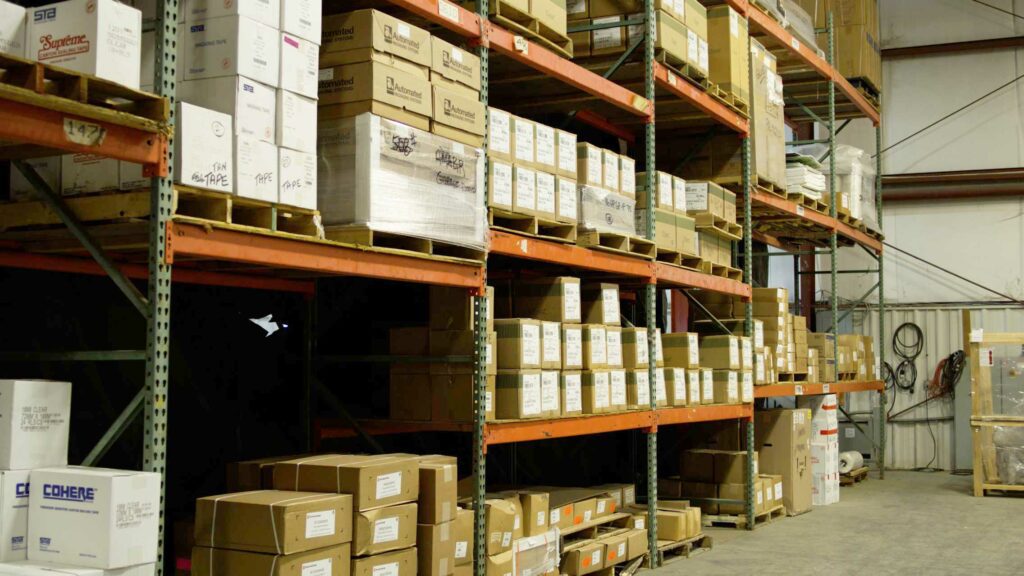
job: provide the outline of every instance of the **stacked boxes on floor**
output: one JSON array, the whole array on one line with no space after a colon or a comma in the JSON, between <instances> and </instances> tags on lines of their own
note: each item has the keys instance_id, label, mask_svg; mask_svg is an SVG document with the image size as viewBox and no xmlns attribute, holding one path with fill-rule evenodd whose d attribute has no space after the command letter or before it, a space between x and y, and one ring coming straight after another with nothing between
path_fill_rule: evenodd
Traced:
<instances>
[{"instance_id":1,"label":"stacked boxes on floor","mask_svg":"<svg viewBox=\"0 0 1024 576\"><path fill-rule=\"evenodd\" d=\"M835 394L827 394L822 396L802 397L798 398L800 407L811 409L810 434L810 456L812 475L812 499L814 505L827 505L839 502L839 453L838 430L838 402Z\"/></svg>"},{"instance_id":2,"label":"stacked boxes on floor","mask_svg":"<svg viewBox=\"0 0 1024 576\"><path fill-rule=\"evenodd\" d=\"M636 183L635 162L630 158L588 143L578 143L576 153L577 160L578 208L578 222L581 229L631 236L636 235Z\"/></svg>"},{"instance_id":3,"label":"stacked boxes on floor","mask_svg":"<svg viewBox=\"0 0 1024 576\"><path fill-rule=\"evenodd\" d=\"M0 508L4 536L0 552L0 574L74 573L91 574L115 573L136 576L155 575L161 482L159 474L66 465L70 416L71 384L64 382L33 380L0 380L0 426L4 431L0 436ZM124 521L126 510L131 511L131 521Z\"/></svg>"},{"instance_id":4,"label":"stacked boxes on floor","mask_svg":"<svg viewBox=\"0 0 1024 576\"><path fill-rule=\"evenodd\" d=\"M190 186L231 193L243 197L315 210L317 178L316 159L317 78L321 24L319 0L275 0L253 3L217 3L212 0L197 0L187 5L182 39L184 79L180 87L175 145L177 161L176 181Z\"/></svg>"},{"instance_id":5,"label":"stacked boxes on floor","mask_svg":"<svg viewBox=\"0 0 1024 576\"><path fill-rule=\"evenodd\" d=\"M467 537L456 523L460 512L457 506L458 493L457 460L450 456L431 455L418 458L419 472L419 493L416 525L416 538L418 557L418 574L425 576L448 576L454 573L457 560L456 555L458 542L468 542ZM464 558L468 553L468 543L460 549Z\"/></svg>"},{"instance_id":6,"label":"stacked boxes on floor","mask_svg":"<svg viewBox=\"0 0 1024 576\"><path fill-rule=\"evenodd\" d=\"M548 222L576 223L579 211L577 185L577 144L576 135L537 122L514 116L504 111L493 108L489 110L489 161L488 200L491 208L539 218ZM633 162L627 158L615 162Z\"/></svg>"},{"instance_id":7,"label":"stacked boxes on floor","mask_svg":"<svg viewBox=\"0 0 1024 576\"><path fill-rule=\"evenodd\" d=\"M474 55L433 37L422 29L375 10L360 10L324 18L319 77L319 166L318 203L326 226L350 225L388 233L425 238L478 249L486 248L487 236L483 186L485 165L481 148L486 112L479 100L479 62Z\"/></svg>"},{"instance_id":8,"label":"stacked boxes on floor","mask_svg":"<svg viewBox=\"0 0 1024 576\"><path fill-rule=\"evenodd\" d=\"M739 503L721 503L708 501L712 499L744 500L747 481L746 471L748 455L746 451L735 451L703 449L684 450L680 455L679 497L696 501L705 514L739 515L744 513L745 509L744 505ZM766 500L769 485L774 495L774 479L768 480L759 474L758 455L755 451L753 464L754 476L755 514L766 512L776 507L774 496ZM671 479L664 484L671 487Z\"/></svg>"},{"instance_id":9,"label":"stacked boxes on floor","mask_svg":"<svg viewBox=\"0 0 1024 576\"><path fill-rule=\"evenodd\" d=\"M811 410L803 409L777 410L760 410L755 412L756 447L759 455L759 467L762 473L782 477L782 499L789 515L803 513L812 507L812 471L810 442Z\"/></svg>"},{"instance_id":10,"label":"stacked boxes on floor","mask_svg":"<svg viewBox=\"0 0 1024 576\"><path fill-rule=\"evenodd\" d=\"M736 194L712 182L700 181L691 181L686 183L686 213L698 220L706 220L705 225L710 226L715 219L722 219L731 224L737 224ZM698 255L704 260L716 265L732 267L733 263L733 238L715 232L713 228L708 227L697 233L699 246Z\"/></svg>"},{"instance_id":11,"label":"stacked boxes on floor","mask_svg":"<svg viewBox=\"0 0 1024 576\"><path fill-rule=\"evenodd\" d=\"M646 237L648 219L653 212L655 221L655 231L654 240L659 250L677 252L689 256L696 256L701 252L694 218L687 214L688 206L687 184L685 180L661 171L656 171L652 179L648 180L648 173L642 172L636 175L637 206L636 213L636 235ZM653 202L654 206L648 206L647 188L652 187Z\"/></svg>"}]
</instances>

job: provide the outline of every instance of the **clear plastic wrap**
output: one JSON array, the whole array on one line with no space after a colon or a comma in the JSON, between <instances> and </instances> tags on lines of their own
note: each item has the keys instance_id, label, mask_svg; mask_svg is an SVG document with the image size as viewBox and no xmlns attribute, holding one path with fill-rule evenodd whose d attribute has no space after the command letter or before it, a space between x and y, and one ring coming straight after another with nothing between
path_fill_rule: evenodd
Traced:
<instances>
[{"instance_id":1,"label":"clear plastic wrap","mask_svg":"<svg viewBox=\"0 0 1024 576\"><path fill-rule=\"evenodd\" d=\"M816 43L816 35L813 17L797 3L792 0L786 0L781 4L784 6L785 20L785 28L797 37L803 44L812 48L816 52L820 52Z\"/></svg>"},{"instance_id":2,"label":"clear plastic wrap","mask_svg":"<svg viewBox=\"0 0 1024 576\"><path fill-rule=\"evenodd\" d=\"M862 220L866 226L874 230L878 230L875 186L876 171L874 161L870 154L859 148L847 145L836 145L835 166L838 191L847 193L847 204L852 217ZM791 150L817 158L825 156L827 149L826 145L816 144L804 146L792 147ZM830 182L829 176L831 164L827 159L820 166L827 187ZM830 198L832 190L828 190Z\"/></svg>"},{"instance_id":3,"label":"clear plastic wrap","mask_svg":"<svg viewBox=\"0 0 1024 576\"><path fill-rule=\"evenodd\" d=\"M605 189L591 186L582 185L578 187L579 193L579 225L585 229L631 236L635 236L635 200L629 198Z\"/></svg>"},{"instance_id":4,"label":"clear plastic wrap","mask_svg":"<svg viewBox=\"0 0 1024 576\"><path fill-rule=\"evenodd\" d=\"M547 532L533 536L524 537L514 541L513 546L513 576L542 576L558 569L560 561L559 531L556 527Z\"/></svg>"},{"instance_id":5,"label":"clear plastic wrap","mask_svg":"<svg viewBox=\"0 0 1024 576\"><path fill-rule=\"evenodd\" d=\"M396 122L367 113L353 118L325 121L319 125L318 144L319 149L318 204L325 225L360 224L379 231L424 238L480 249L486 249L488 237L483 182L485 164L481 150Z\"/></svg>"}]
</instances>

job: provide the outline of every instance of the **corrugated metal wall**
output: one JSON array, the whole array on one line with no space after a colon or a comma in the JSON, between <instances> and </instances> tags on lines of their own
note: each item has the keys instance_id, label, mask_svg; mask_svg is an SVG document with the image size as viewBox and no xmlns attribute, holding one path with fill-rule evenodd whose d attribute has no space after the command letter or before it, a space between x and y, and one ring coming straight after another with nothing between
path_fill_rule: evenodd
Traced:
<instances>
[{"instance_id":1,"label":"corrugated metal wall","mask_svg":"<svg viewBox=\"0 0 1024 576\"><path fill-rule=\"evenodd\" d=\"M892 350L892 334L903 322L914 322L924 333L925 345L916 362L918 377L913 392L898 391L889 393L890 417L903 423L890 422L887 431L887 466L898 469L911 469L928 466L947 470L971 460L968 454L955 454L956 449L964 453L970 445L969 430L963 426L959 427L958 438L954 438L954 401L947 399L934 400L900 414L906 409L923 401L927 396L927 386L939 362L953 352L963 348L962 307L887 307L885 318L886 335L881 344L885 347L887 361L894 366L898 361ZM1019 307L970 307L972 327L992 332L1024 332L1024 310ZM854 313L852 331L877 337L877 311ZM848 409L858 420L867 418L873 400L878 399L874 393L851 394ZM955 390L962 399L969 399L969 373L967 369ZM961 414L969 418L969 402L963 402ZM880 343L876 341L876 351Z\"/></svg>"}]
</instances>

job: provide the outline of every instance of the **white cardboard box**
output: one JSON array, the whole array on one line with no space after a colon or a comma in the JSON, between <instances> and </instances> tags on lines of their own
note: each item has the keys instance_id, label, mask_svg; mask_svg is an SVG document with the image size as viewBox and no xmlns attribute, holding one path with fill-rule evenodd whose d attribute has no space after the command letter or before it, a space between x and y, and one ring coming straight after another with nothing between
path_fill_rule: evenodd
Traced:
<instances>
[{"instance_id":1,"label":"white cardboard box","mask_svg":"<svg viewBox=\"0 0 1024 576\"><path fill-rule=\"evenodd\" d=\"M317 119L317 105L316 101L285 90L277 89L277 111L276 134L277 145L305 152L316 153Z\"/></svg>"},{"instance_id":2,"label":"white cardboard box","mask_svg":"<svg viewBox=\"0 0 1024 576\"><path fill-rule=\"evenodd\" d=\"M25 57L26 49L25 43L27 31L26 9L18 5L0 0L0 53L6 54L18 57Z\"/></svg>"},{"instance_id":3,"label":"white cardboard box","mask_svg":"<svg viewBox=\"0 0 1024 576\"><path fill-rule=\"evenodd\" d=\"M156 37L155 31L147 31L142 33L141 38L140 50L141 54L140 63L140 89L148 92L152 92L155 76L155 59Z\"/></svg>"},{"instance_id":4,"label":"white cardboard box","mask_svg":"<svg viewBox=\"0 0 1024 576\"><path fill-rule=\"evenodd\" d=\"M317 156L313 154L279 147L279 197L278 202L285 205L316 210L317 204Z\"/></svg>"},{"instance_id":5,"label":"white cardboard box","mask_svg":"<svg viewBox=\"0 0 1024 576\"><path fill-rule=\"evenodd\" d=\"M0 471L0 561L7 562L18 560L25 560L27 556L27 533L28 519L30 470Z\"/></svg>"},{"instance_id":6,"label":"white cardboard box","mask_svg":"<svg viewBox=\"0 0 1024 576\"><path fill-rule=\"evenodd\" d=\"M152 576L156 574L156 563L140 565L124 568L107 570L96 568L86 568L61 564L54 564L39 562L20 561L0 564L0 576L57 576L61 575L84 576Z\"/></svg>"},{"instance_id":7,"label":"white cardboard box","mask_svg":"<svg viewBox=\"0 0 1024 576\"><path fill-rule=\"evenodd\" d=\"M322 0L280 0L281 11L280 18L280 30L300 37L315 44L319 45L321 41L322 19Z\"/></svg>"},{"instance_id":8,"label":"white cardboard box","mask_svg":"<svg viewBox=\"0 0 1024 576\"><path fill-rule=\"evenodd\" d=\"M52 561L94 568L119 568L156 562L157 558L157 541L159 518L161 478L157 473L81 467L36 469L32 472L29 517L29 540L28 559L35 561Z\"/></svg>"},{"instance_id":9,"label":"white cardboard box","mask_svg":"<svg viewBox=\"0 0 1024 576\"><path fill-rule=\"evenodd\" d=\"M243 16L275 29L280 28L281 0L238 0L234 1L218 0L188 0L187 6L179 8L186 13L185 21L189 24L197 23L205 20L227 16Z\"/></svg>"},{"instance_id":10,"label":"white cardboard box","mask_svg":"<svg viewBox=\"0 0 1024 576\"><path fill-rule=\"evenodd\" d=\"M59 194L61 187L61 156L53 156L25 160L26 164L32 166L51 189ZM10 199L14 201L21 201L38 200L35 190L24 177L19 170L12 165L10 169Z\"/></svg>"},{"instance_id":11,"label":"white cardboard box","mask_svg":"<svg viewBox=\"0 0 1024 576\"><path fill-rule=\"evenodd\" d=\"M277 30L244 16L225 16L187 25L184 48L185 80L242 75L275 88L278 84L279 78L280 36Z\"/></svg>"},{"instance_id":12,"label":"white cardboard box","mask_svg":"<svg viewBox=\"0 0 1024 576\"><path fill-rule=\"evenodd\" d=\"M141 42L141 12L133 7L111 0L68 0L31 9L29 13L26 57L106 79L137 90L140 86Z\"/></svg>"},{"instance_id":13,"label":"white cardboard box","mask_svg":"<svg viewBox=\"0 0 1024 576\"><path fill-rule=\"evenodd\" d=\"M278 151L275 145L248 136L234 136L234 182L235 194L241 197L278 203Z\"/></svg>"},{"instance_id":14,"label":"white cardboard box","mask_svg":"<svg viewBox=\"0 0 1024 576\"><path fill-rule=\"evenodd\" d=\"M279 87L313 99L317 99L319 74L319 45L294 35L282 32L280 36L280 64Z\"/></svg>"},{"instance_id":15,"label":"white cardboard box","mask_svg":"<svg viewBox=\"0 0 1024 576\"><path fill-rule=\"evenodd\" d=\"M77 153L62 155L61 182L61 195L67 196L115 190L119 189L120 173L119 160L91 154Z\"/></svg>"},{"instance_id":16,"label":"white cardboard box","mask_svg":"<svg viewBox=\"0 0 1024 576\"><path fill-rule=\"evenodd\" d=\"M49 466L66 466L71 396L71 384L66 382L43 380L0 380L0 470L23 470Z\"/></svg>"},{"instance_id":17,"label":"white cardboard box","mask_svg":"<svg viewBox=\"0 0 1024 576\"><path fill-rule=\"evenodd\" d=\"M176 125L174 144L176 161L175 182L186 185L229 193L233 192L233 153L232 116L183 102L177 102Z\"/></svg>"},{"instance_id":18,"label":"white cardboard box","mask_svg":"<svg viewBox=\"0 0 1024 576\"><path fill-rule=\"evenodd\" d=\"M119 161L119 190L136 190L152 186L152 179L143 175L143 165L124 161Z\"/></svg>"},{"instance_id":19,"label":"white cardboard box","mask_svg":"<svg viewBox=\"0 0 1024 576\"><path fill-rule=\"evenodd\" d=\"M179 84L179 100L233 116L234 134L256 138L271 143L275 143L276 109L276 93L275 89L242 76L229 76L223 77L185 81Z\"/></svg>"}]
</instances>

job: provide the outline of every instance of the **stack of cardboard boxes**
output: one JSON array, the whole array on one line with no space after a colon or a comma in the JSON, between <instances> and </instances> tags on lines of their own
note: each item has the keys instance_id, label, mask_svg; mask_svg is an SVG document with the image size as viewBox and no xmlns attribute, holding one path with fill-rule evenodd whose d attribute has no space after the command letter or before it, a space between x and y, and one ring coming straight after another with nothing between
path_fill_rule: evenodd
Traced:
<instances>
[{"instance_id":1,"label":"stack of cardboard boxes","mask_svg":"<svg viewBox=\"0 0 1024 576\"><path fill-rule=\"evenodd\" d=\"M753 348L752 352L753 360L753 377L754 385L763 385L776 381L773 374L774 367L772 351L765 348L764 331L764 323L761 319L753 318L752 323L753 330L750 339ZM716 322L711 320L698 320L691 323L693 330L703 336L720 334L721 330ZM743 333L746 329L745 319L739 318L719 318L718 322L733 334Z\"/></svg>"},{"instance_id":2,"label":"stack of cardboard boxes","mask_svg":"<svg viewBox=\"0 0 1024 576\"><path fill-rule=\"evenodd\" d=\"M567 37L567 0L496 0L489 4L489 14L492 18L499 16L515 21L528 20L535 20L548 34L552 34L562 37ZM475 12L476 6L473 0L463 0L464 7Z\"/></svg>"},{"instance_id":3,"label":"stack of cardboard boxes","mask_svg":"<svg viewBox=\"0 0 1024 576\"><path fill-rule=\"evenodd\" d=\"M686 197L687 213L696 218L720 218L731 224L737 224L736 194L712 182L700 181L691 181L686 183ZM733 266L733 246L734 238L717 233L710 228L706 228L698 233L699 250L698 254L702 260L721 266Z\"/></svg>"},{"instance_id":4,"label":"stack of cardboard boxes","mask_svg":"<svg viewBox=\"0 0 1024 576\"><path fill-rule=\"evenodd\" d=\"M812 503L817 506L833 504L839 502L839 452L838 429L838 402L835 394L827 394L822 396L798 397L800 407L811 411L810 432L810 457L812 477Z\"/></svg>"},{"instance_id":5,"label":"stack of cardboard boxes","mask_svg":"<svg viewBox=\"0 0 1024 576\"><path fill-rule=\"evenodd\" d=\"M693 76L707 77L709 72L709 53L714 49L709 49L709 11L698 0L656 0L654 4L656 12L656 48L659 58L681 69L688 66ZM643 25L615 26L571 35L574 45L574 56L577 58L620 55L643 38ZM644 4L642 0L569 0L568 5L568 15L571 25L593 24L598 25L608 25L642 18Z\"/></svg>"},{"instance_id":6,"label":"stack of cardboard boxes","mask_svg":"<svg viewBox=\"0 0 1024 576\"><path fill-rule=\"evenodd\" d=\"M746 105L750 105L750 93L748 43L748 27L746 19L727 4L708 8L706 17L709 46L709 80Z\"/></svg>"},{"instance_id":7,"label":"stack of cardboard boxes","mask_svg":"<svg viewBox=\"0 0 1024 576\"><path fill-rule=\"evenodd\" d=\"M747 463L747 452L705 449L694 449L681 452L680 477L659 480L659 498L663 495L662 488L665 488L665 496L669 498L676 497L688 498L697 502L705 514L737 515L745 513L745 506L740 503L721 503L709 501L713 499L744 500L747 481L746 471ZM775 483L785 483L783 478L775 476L762 476L758 470L758 456L755 451L753 464L754 476L754 497L755 515L770 511L782 503L775 500Z\"/></svg>"},{"instance_id":8,"label":"stack of cardboard boxes","mask_svg":"<svg viewBox=\"0 0 1024 576\"><path fill-rule=\"evenodd\" d=\"M454 573L457 561L456 553L459 542L464 542L462 550L467 556L468 540L472 535L471 525L467 535L465 528L457 523L459 514L467 514L457 508L458 493L457 458L449 456L432 455L418 457L419 475L419 495L417 507L416 536L418 574L425 576L448 576Z\"/></svg>"},{"instance_id":9,"label":"stack of cardboard boxes","mask_svg":"<svg viewBox=\"0 0 1024 576\"><path fill-rule=\"evenodd\" d=\"M831 333L808 333L809 358L812 351L817 358L817 368L816 373L820 382L830 383L838 381L836 361L835 335Z\"/></svg>"},{"instance_id":10,"label":"stack of cardboard boxes","mask_svg":"<svg viewBox=\"0 0 1024 576\"><path fill-rule=\"evenodd\" d=\"M489 160L488 196L490 208L536 217L549 222L576 223L578 215L577 194L577 146L576 135L492 108L489 112Z\"/></svg>"},{"instance_id":11,"label":"stack of cardboard boxes","mask_svg":"<svg viewBox=\"0 0 1024 576\"><path fill-rule=\"evenodd\" d=\"M753 402L753 373L754 365L752 340L748 337L739 337L731 335L706 335L701 340L699 349L701 366L712 370L715 403L732 404Z\"/></svg>"},{"instance_id":12,"label":"stack of cardboard boxes","mask_svg":"<svg viewBox=\"0 0 1024 576\"><path fill-rule=\"evenodd\" d=\"M0 520L4 533L4 543L0 551L0 573L18 575L59 573L92 574L116 573L131 576L152 576L156 571L161 481L159 474L133 471L67 466L67 456L71 401L71 383L37 380L0 380L0 426L4 427L0 439Z\"/></svg>"},{"instance_id":13,"label":"stack of cardboard boxes","mask_svg":"<svg viewBox=\"0 0 1024 576\"><path fill-rule=\"evenodd\" d=\"M586 143L577 143L578 224L582 229L632 236L636 235L636 182L635 161L630 157Z\"/></svg>"},{"instance_id":14,"label":"stack of cardboard boxes","mask_svg":"<svg viewBox=\"0 0 1024 576\"><path fill-rule=\"evenodd\" d=\"M836 68L844 77L866 80L876 92L880 92L882 85L882 71L880 54L879 23L878 9L876 3L870 0L796 0L797 4L805 10L814 20L814 28L825 29L828 23L827 18L830 11L833 16ZM827 33L820 33L817 40L820 46L827 46Z\"/></svg>"},{"instance_id":15,"label":"stack of cardboard boxes","mask_svg":"<svg viewBox=\"0 0 1024 576\"><path fill-rule=\"evenodd\" d=\"M637 173L636 178L636 235L646 237L648 219L653 215L655 232L654 240L659 250L679 253L689 256L698 256L700 248L694 217L687 215L687 182L681 178L657 170L650 181L646 172ZM648 205L647 188L652 186L653 207Z\"/></svg>"},{"instance_id":16,"label":"stack of cardboard boxes","mask_svg":"<svg viewBox=\"0 0 1024 576\"><path fill-rule=\"evenodd\" d=\"M691 505L687 500L673 500L667 497L663 497L659 487L659 498L656 512L657 532L656 537L659 542L675 542L699 537L703 532L701 515L702 511L700 507ZM632 527L639 529L645 528L648 517L648 512L645 506L630 506L625 511L632 513Z\"/></svg>"},{"instance_id":17,"label":"stack of cardboard boxes","mask_svg":"<svg viewBox=\"0 0 1024 576\"><path fill-rule=\"evenodd\" d=\"M662 344L665 363L664 371L668 405L673 406L696 406L726 401L725 397L716 398L712 368L702 368L699 342L697 333L676 332L662 335Z\"/></svg>"},{"instance_id":18,"label":"stack of cardboard boxes","mask_svg":"<svg viewBox=\"0 0 1024 576\"><path fill-rule=\"evenodd\" d=\"M810 442L811 412L805 409L786 410L777 409L755 411L756 446L759 456L759 467L762 473L781 476L782 482L782 500L790 516L810 510L812 504L812 468L810 458Z\"/></svg>"}]
</instances>

